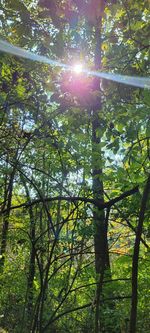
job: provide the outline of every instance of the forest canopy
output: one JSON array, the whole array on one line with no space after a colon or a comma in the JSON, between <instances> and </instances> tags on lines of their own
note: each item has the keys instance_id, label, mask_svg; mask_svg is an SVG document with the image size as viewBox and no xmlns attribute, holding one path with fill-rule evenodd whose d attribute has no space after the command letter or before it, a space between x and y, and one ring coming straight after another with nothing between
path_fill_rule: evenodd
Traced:
<instances>
[{"instance_id":1,"label":"forest canopy","mask_svg":"<svg viewBox=\"0 0 150 333\"><path fill-rule=\"evenodd\" d=\"M29 0L0 0L0 41L6 41L13 45L67 66L56 66L20 57L0 50L0 225L0 333L12 333L149 333L150 321L149 311L150 305L150 132L150 91L145 87L137 86L138 79L149 80L149 38L150 26L149 22L150 6L149 0ZM89 72L118 74L138 78L135 86L88 74Z\"/></svg>"}]
</instances>

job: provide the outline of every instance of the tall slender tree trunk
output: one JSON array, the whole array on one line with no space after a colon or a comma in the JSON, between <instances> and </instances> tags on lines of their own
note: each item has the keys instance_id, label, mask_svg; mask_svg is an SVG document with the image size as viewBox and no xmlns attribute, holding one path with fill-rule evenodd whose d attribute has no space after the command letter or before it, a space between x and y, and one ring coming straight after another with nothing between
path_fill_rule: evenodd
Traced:
<instances>
[{"instance_id":1,"label":"tall slender tree trunk","mask_svg":"<svg viewBox=\"0 0 150 333\"><path fill-rule=\"evenodd\" d=\"M102 323L100 319L100 300L102 292L102 288L105 271L109 268L109 259L107 239L107 229L105 217L105 212L94 207L93 217L94 221L94 236L95 258L95 266L97 278L97 283L95 309L95 333L102 332ZM102 175L103 177L102 162L102 153L100 147L101 138L99 133L102 125L100 114L102 107L102 99L100 95L94 104L92 111L93 115L92 126L92 153L93 159L92 163L93 185L93 194L94 198L99 199L100 203L104 202L103 182ZM102 18L100 18L99 21L95 27L95 70L101 69L101 36ZM95 78L93 82L93 92L100 92L100 79Z\"/></svg>"},{"instance_id":2,"label":"tall slender tree trunk","mask_svg":"<svg viewBox=\"0 0 150 333\"><path fill-rule=\"evenodd\" d=\"M132 296L131 305L130 322L130 326L129 333L136 333L137 312L138 298L138 266L139 258L140 244L142 232L143 225L147 203L150 193L150 175L149 175L143 194L139 215L139 220L136 235L135 241L134 248L132 263Z\"/></svg>"},{"instance_id":3,"label":"tall slender tree trunk","mask_svg":"<svg viewBox=\"0 0 150 333\"><path fill-rule=\"evenodd\" d=\"M1 247L0 252L1 256L0 267L3 272L4 262L5 264L5 258L7 242L7 237L9 225L9 220L11 204L12 199L13 185L14 180L15 172L16 169L14 168L10 176L9 184L8 184L6 200L6 204L4 208L5 208L5 212L3 215L2 235L1 238Z\"/></svg>"},{"instance_id":4,"label":"tall slender tree trunk","mask_svg":"<svg viewBox=\"0 0 150 333\"><path fill-rule=\"evenodd\" d=\"M93 181L93 194L94 198L99 199L100 203L104 202L103 182L102 178L103 174L102 165L102 152L100 146L101 140L100 133L102 125L102 121L100 115L102 107L102 100L101 96L98 96L92 110L93 114L92 118L92 153L93 159L92 163L93 163L92 169ZM104 255L104 247L106 235L105 224L105 212L96 208L94 210L94 219L95 233L94 237L95 249L95 261L96 273L101 273L101 268L103 263ZM101 31L102 21L100 18L100 21L95 28L95 70L101 69ZM99 93L100 89L100 79L96 77L93 81L93 91Z\"/></svg>"},{"instance_id":5,"label":"tall slender tree trunk","mask_svg":"<svg viewBox=\"0 0 150 333\"><path fill-rule=\"evenodd\" d=\"M22 330L23 332L25 326L28 330L30 330L32 321L33 311L33 291L35 272L35 260L36 256L35 244L35 222L33 210L31 205L29 208L30 226L30 232L29 230L31 246L30 251L29 266L27 283L26 302L22 320ZM30 198L30 194L24 178L22 176L22 181L26 192L26 196L29 202L31 202ZM26 325L24 321L24 320L26 320Z\"/></svg>"},{"instance_id":6,"label":"tall slender tree trunk","mask_svg":"<svg viewBox=\"0 0 150 333\"><path fill-rule=\"evenodd\" d=\"M30 217L30 228L31 246L30 255L29 270L28 274L27 291L28 296L27 303L27 311L28 323L29 327L32 320L33 306L33 291L35 272L35 260L36 256L35 244L35 222L32 207L30 207L30 213L29 211Z\"/></svg>"}]
</instances>

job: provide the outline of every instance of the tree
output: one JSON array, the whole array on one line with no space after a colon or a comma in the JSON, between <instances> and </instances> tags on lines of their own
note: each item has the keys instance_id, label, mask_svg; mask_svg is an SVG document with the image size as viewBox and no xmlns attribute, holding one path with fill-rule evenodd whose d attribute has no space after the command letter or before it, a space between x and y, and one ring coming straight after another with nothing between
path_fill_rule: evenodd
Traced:
<instances>
[{"instance_id":1,"label":"tree","mask_svg":"<svg viewBox=\"0 0 150 333\"><path fill-rule=\"evenodd\" d=\"M145 281L144 276L147 265L147 257L149 249L149 234L148 185L143 189L149 176L149 93L144 90L80 74L19 58L1 53L1 91L0 95L1 111L1 180L1 283L1 326L11 332L78 332L88 332L128 332L130 325L130 332L148 332L149 326L145 319L146 307L146 293L149 288L149 278ZM85 65L90 69L117 72L132 75L146 75L148 64L148 1L86 1L79 0L65 1L41 0L37 3L30 1L8 0L1 3L1 36L12 43L72 65L76 60L85 61ZM139 288L138 317L136 326L137 298ZM129 308L131 301L131 317Z\"/></svg>"}]
</instances>

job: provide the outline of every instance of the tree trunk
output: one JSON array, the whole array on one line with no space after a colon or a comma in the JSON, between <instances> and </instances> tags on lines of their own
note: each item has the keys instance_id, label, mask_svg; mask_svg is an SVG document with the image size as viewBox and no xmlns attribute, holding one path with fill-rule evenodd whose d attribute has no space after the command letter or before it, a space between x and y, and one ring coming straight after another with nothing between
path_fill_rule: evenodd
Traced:
<instances>
[{"instance_id":1,"label":"tree trunk","mask_svg":"<svg viewBox=\"0 0 150 333\"><path fill-rule=\"evenodd\" d=\"M27 315L28 319L27 321L30 328L30 323L32 322L33 304L33 286L35 274L35 265L36 251L34 246L35 242L35 224L34 217L32 209L32 207L30 207L30 213L29 211L30 217L30 229L31 245L30 256L29 271L28 276L27 293L28 297L27 298Z\"/></svg>"},{"instance_id":2,"label":"tree trunk","mask_svg":"<svg viewBox=\"0 0 150 333\"><path fill-rule=\"evenodd\" d=\"M24 326L26 326L28 330L30 330L32 321L33 311L33 286L35 274L35 265L36 251L34 246L35 242L35 221L32 206L29 206L30 226L30 233L29 231L30 237L31 247L30 251L29 266L28 276L27 283L26 302L22 320L22 331L24 330ZM28 202L31 202L30 198L30 194L24 178L22 176L21 178L26 192L26 196L28 200ZM25 317L25 313L26 311L26 315ZM26 320L25 318L26 316Z\"/></svg>"},{"instance_id":3,"label":"tree trunk","mask_svg":"<svg viewBox=\"0 0 150 333\"><path fill-rule=\"evenodd\" d=\"M129 333L136 333L137 310L138 300L138 263L139 259L140 243L145 214L147 203L149 197L150 191L150 176L149 176L143 193L140 210L139 215L139 220L136 235L135 241L134 248L132 263L132 296L131 305L130 322L130 326Z\"/></svg>"},{"instance_id":4,"label":"tree trunk","mask_svg":"<svg viewBox=\"0 0 150 333\"><path fill-rule=\"evenodd\" d=\"M109 258L107 236L107 227L105 217L105 212L95 207L93 212L94 228L94 236L95 258L95 267L97 278L96 300L95 305L96 305L95 316L95 333L98 333L102 331L102 324L100 318L99 308L102 291L103 280L106 269L109 269ZM100 116L100 112L102 108L102 101L101 96L98 96L92 110L93 121L92 119L92 154L93 158L92 163L93 187L93 195L94 199L99 199L100 204L104 202L103 183L102 177L103 173L102 168L102 153L100 147L101 138L99 134L102 126L102 122ZM96 44L95 53L95 70L101 69L101 32L102 20L100 17L99 22L95 28L95 46ZM99 93L100 89L100 78L95 78L93 82L93 91Z\"/></svg>"},{"instance_id":5,"label":"tree trunk","mask_svg":"<svg viewBox=\"0 0 150 333\"><path fill-rule=\"evenodd\" d=\"M1 235L1 247L0 251L1 257L1 265L0 267L3 272L4 262L5 264L5 258L7 242L7 237L9 224L9 220L11 204L12 198L13 184L15 172L15 168L14 168L10 176L9 184L8 185L6 201L7 202L5 212L3 216L2 237Z\"/></svg>"}]
</instances>

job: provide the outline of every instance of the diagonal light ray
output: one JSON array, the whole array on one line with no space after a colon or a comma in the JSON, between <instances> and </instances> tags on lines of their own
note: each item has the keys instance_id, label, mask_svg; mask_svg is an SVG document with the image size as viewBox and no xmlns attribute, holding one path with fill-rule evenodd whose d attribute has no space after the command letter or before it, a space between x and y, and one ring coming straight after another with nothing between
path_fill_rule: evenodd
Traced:
<instances>
[{"instance_id":1,"label":"diagonal light ray","mask_svg":"<svg viewBox=\"0 0 150 333\"><path fill-rule=\"evenodd\" d=\"M94 76L95 76L109 80L120 83L133 86L135 87L144 88L150 89L150 78L146 77L129 76L125 75L117 74L102 72L92 71L88 71L88 74Z\"/></svg>"},{"instance_id":2,"label":"diagonal light ray","mask_svg":"<svg viewBox=\"0 0 150 333\"><path fill-rule=\"evenodd\" d=\"M52 66L56 66L61 67L67 70L73 70L72 66L62 63L63 62L53 60L45 56L41 56L34 53L26 50L20 47L15 46L7 42L0 39L0 51L14 55L18 57L20 57L28 59L34 61L36 61L48 64ZM84 69L83 68L82 72L88 75L94 76L117 82L128 85L135 86L133 87L145 88L150 89L150 78L148 77L140 77L130 76L118 74L109 73L105 72L91 71Z\"/></svg>"},{"instance_id":3,"label":"diagonal light ray","mask_svg":"<svg viewBox=\"0 0 150 333\"><path fill-rule=\"evenodd\" d=\"M64 64L58 61L53 60L45 56L41 56L34 53L26 50L20 47L15 46L7 42L0 39L0 51L14 55L18 57L26 58L27 59L44 63L48 64L52 66L56 66L61 67L68 69L71 69L71 66L67 65Z\"/></svg>"}]
</instances>

